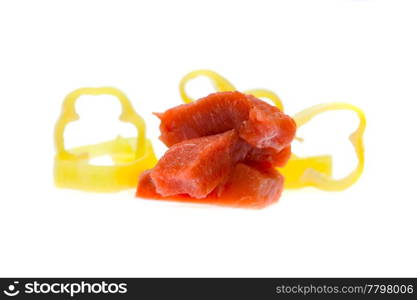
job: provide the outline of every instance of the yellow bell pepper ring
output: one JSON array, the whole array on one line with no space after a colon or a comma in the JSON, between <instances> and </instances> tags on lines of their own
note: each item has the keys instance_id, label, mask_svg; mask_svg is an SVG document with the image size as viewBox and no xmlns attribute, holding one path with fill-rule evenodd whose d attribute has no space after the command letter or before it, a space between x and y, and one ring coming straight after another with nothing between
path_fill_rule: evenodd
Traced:
<instances>
[{"instance_id":1,"label":"yellow bell pepper ring","mask_svg":"<svg viewBox=\"0 0 417 300\"><path fill-rule=\"evenodd\" d=\"M356 168L352 172L342 179L334 179L332 176L332 156L319 156L303 158L299 158L293 154L286 166L278 170L285 176L285 188L300 188L310 186L329 191L341 191L351 186L358 180L362 173L364 168L364 151L363 136L366 125L366 119L362 110L355 106L347 103L341 103L335 102L315 105L300 112L293 116L298 128L310 121L314 117L324 112L336 110L350 110L356 113L359 118L359 127L350 136L350 140L355 150L358 161Z\"/></svg>"},{"instance_id":2,"label":"yellow bell pepper ring","mask_svg":"<svg viewBox=\"0 0 417 300\"><path fill-rule=\"evenodd\" d=\"M213 71L209 70L197 70L189 73L184 76L181 80L179 85L180 93L181 97L185 103L189 103L195 100L187 94L185 89L188 82L191 80L201 76L207 77L211 82L215 88L216 91L231 91L236 90L234 86L226 79L217 73Z\"/></svg>"},{"instance_id":3,"label":"yellow bell pepper ring","mask_svg":"<svg viewBox=\"0 0 417 300\"><path fill-rule=\"evenodd\" d=\"M186 89L187 84L192 80L198 77L207 77L211 82L216 92L235 91L237 90L233 84L217 72L210 70L205 69L201 69L190 72L183 77L180 82L179 87L180 95L184 103L189 103L196 100L187 94ZM281 111L284 111L284 107L282 102L278 95L271 90L263 89L251 89L249 90L245 90L243 93L252 95L257 98L264 98L268 99L274 103ZM296 139L300 139L297 136Z\"/></svg>"},{"instance_id":4,"label":"yellow bell pepper ring","mask_svg":"<svg viewBox=\"0 0 417 300\"><path fill-rule=\"evenodd\" d=\"M99 88L80 88L67 95L63 102L61 114L55 126L55 131L54 135L56 152L54 170L55 183L57 187L97 192L115 192L136 187L138 178L142 171L153 167L158 162L151 143L146 137L146 131L145 122L135 111L126 95L116 88L107 87ZM120 101L122 108L121 121L131 123L136 127L138 134L137 138L126 138L118 137L114 140L67 150L64 141L64 131L68 123L78 120L79 117L75 110L75 102L82 95L113 95ZM108 155L112 158L114 165L107 166L90 164L91 158Z\"/></svg>"},{"instance_id":5,"label":"yellow bell pepper ring","mask_svg":"<svg viewBox=\"0 0 417 300\"><path fill-rule=\"evenodd\" d=\"M210 70L202 69L193 71L187 74L181 79L179 87L181 97L184 103L189 103L195 100L186 93L186 85L192 80L196 78L201 76L206 77L210 80L213 86L217 92L230 91L235 91L236 89L232 83L231 83L225 78L216 72ZM243 92L252 95L258 98L267 98L271 100L280 110L283 110L282 102L278 96L273 92L269 90L263 89L252 89Z\"/></svg>"}]
</instances>

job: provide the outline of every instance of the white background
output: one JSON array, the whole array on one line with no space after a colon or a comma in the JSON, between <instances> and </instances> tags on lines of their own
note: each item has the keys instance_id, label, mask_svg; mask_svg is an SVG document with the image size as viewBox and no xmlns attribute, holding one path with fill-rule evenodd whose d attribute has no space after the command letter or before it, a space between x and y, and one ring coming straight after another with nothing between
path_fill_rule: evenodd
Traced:
<instances>
[{"instance_id":1,"label":"white background","mask_svg":"<svg viewBox=\"0 0 417 300\"><path fill-rule=\"evenodd\" d=\"M0 183L0 276L417 276L416 241L416 157L415 136L417 105L417 2L372 0L283 1L19 1L0 2ZM312 189L285 191L279 203L263 210L257 211L135 199L133 190L115 194L95 194L56 189L53 184L53 128L66 94L78 87L111 85L123 89L148 124L148 133L159 156L166 150L158 140L158 122L151 112L164 110L179 103L178 82L187 72L200 68L210 68L226 76L240 89L263 87L276 91L284 101L286 112L292 114L313 104L335 101L350 102L362 108L367 116L365 172L357 184L342 193L328 193ZM356 125L354 116L348 113L329 114L308 124L299 133L307 142L294 148L302 154L335 153L336 175L340 176L352 169L355 159L347 137ZM68 146L113 138L117 133L132 134L132 128L117 123L118 104L111 98L83 97L78 106L82 120L69 126L67 132ZM205 80L197 80L189 89L194 95L203 96L211 89Z\"/></svg>"}]
</instances>

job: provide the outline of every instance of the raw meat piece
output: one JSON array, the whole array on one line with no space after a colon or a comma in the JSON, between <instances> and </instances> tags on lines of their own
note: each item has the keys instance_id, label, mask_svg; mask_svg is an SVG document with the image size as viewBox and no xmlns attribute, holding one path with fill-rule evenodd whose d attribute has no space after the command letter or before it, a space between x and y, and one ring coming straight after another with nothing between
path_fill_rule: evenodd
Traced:
<instances>
[{"instance_id":1,"label":"raw meat piece","mask_svg":"<svg viewBox=\"0 0 417 300\"><path fill-rule=\"evenodd\" d=\"M260 208L264 207L278 201L282 191L284 182L284 178L279 172L272 168L261 170L253 166L241 163L238 163L235 167L225 184L220 184L213 193L216 196L218 204L237 207Z\"/></svg>"},{"instance_id":2,"label":"raw meat piece","mask_svg":"<svg viewBox=\"0 0 417 300\"><path fill-rule=\"evenodd\" d=\"M136 196L139 197L150 199L163 199L163 198L160 194L156 192L156 189L151 177L152 168L141 173L138 183L136 192ZM185 195L184 195L184 197L190 197Z\"/></svg>"},{"instance_id":3,"label":"raw meat piece","mask_svg":"<svg viewBox=\"0 0 417 300\"><path fill-rule=\"evenodd\" d=\"M193 103L179 106L157 115L161 120L161 140L170 147L154 168L142 174L139 181L137 192L137 197L162 199L250 208L262 208L278 200L282 191L284 178L275 168L284 166L291 155L291 142L295 135L296 125L294 121L275 107L252 96L236 92L223 92L212 94Z\"/></svg>"},{"instance_id":4,"label":"raw meat piece","mask_svg":"<svg viewBox=\"0 0 417 300\"><path fill-rule=\"evenodd\" d=\"M195 198L203 198L217 187L230 173L236 163L243 160L251 147L247 143L240 139L235 130L230 130L224 133L187 140L173 145L163 156L150 174L158 193L163 196L167 196L186 193Z\"/></svg>"},{"instance_id":5,"label":"raw meat piece","mask_svg":"<svg viewBox=\"0 0 417 300\"><path fill-rule=\"evenodd\" d=\"M232 92L222 92L211 94L192 103L181 105L170 109L163 113L156 114L161 120L160 130L161 134L160 139L169 147L184 140L221 133L232 129L236 129L240 137L253 146L259 148L272 148L278 151L289 145L294 137L296 129L296 124L290 117L281 112L278 108L258 99L251 95L246 95L236 91Z\"/></svg>"},{"instance_id":6,"label":"raw meat piece","mask_svg":"<svg viewBox=\"0 0 417 300\"><path fill-rule=\"evenodd\" d=\"M274 167L281 167L285 166L289 159L291 155L291 145L288 145L280 151L275 150L274 148L263 148L263 149L251 147L244 161L248 163L255 164L260 167L265 168L263 169Z\"/></svg>"},{"instance_id":7,"label":"raw meat piece","mask_svg":"<svg viewBox=\"0 0 417 300\"><path fill-rule=\"evenodd\" d=\"M296 125L293 119L283 113L276 107L269 104L250 95L246 96L251 100L252 104L249 114L249 119L241 125L239 132L239 136L255 147L260 148L272 148L276 150L281 150L292 142L296 131Z\"/></svg>"},{"instance_id":8,"label":"raw meat piece","mask_svg":"<svg viewBox=\"0 0 417 300\"><path fill-rule=\"evenodd\" d=\"M283 188L283 184L284 180L283 176L273 169L260 170L255 167L247 165L239 162L234 168L229 177L212 192L202 199L197 199L185 194L173 195L166 197L161 196L157 191L151 176L151 170L145 171L140 177L136 195L138 197L151 199L170 200L186 202L202 203L245 208L262 208L276 202L279 198Z\"/></svg>"}]
</instances>

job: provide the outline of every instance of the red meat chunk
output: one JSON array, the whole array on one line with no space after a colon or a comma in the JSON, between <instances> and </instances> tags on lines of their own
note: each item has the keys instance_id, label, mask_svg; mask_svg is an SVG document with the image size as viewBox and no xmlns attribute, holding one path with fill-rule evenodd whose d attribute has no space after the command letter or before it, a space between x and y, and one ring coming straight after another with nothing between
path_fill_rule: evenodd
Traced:
<instances>
[{"instance_id":1,"label":"red meat chunk","mask_svg":"<svg viewBox=\"0 0 417 300\"><path fill-rule=\"evenodd\" d=\"M186 194L179 194L164 197L157 192L156 188L151 176L152 170L145 171L140 177L136 195L138 197L152 199L169 200L187 202L213 204L233 207L248 208L262 208L276 202L279 198L283 188L284 177L275 170L271 168L263 170L239 162L233 169L229 176L221 183L209 194L204 198L200 199L194 198Z\"/></svg>"},{"instance_id":2,"label":"red meat chunk","mask_svg":"<svg viewBox=\"0 0 417 300\"><path fill-rule=\"evenodd\" d=\"M277 151L273 148L263 148L263 149L251 147L246 157L245 158L245 162L252 163L264 168L281 167L285 166L289 159L291 155L291 145L288 145L280 151Z\"/></svg>"},{"instance_id":3,"label":"red meat chunk","mask_svg":"<svg viewBox=\"0 0 417 300\"><path fill-rule=\"evenodd\" d=\"M170 147L154 168L142 174L139 181L137 192L138 197L192 202L251 208L259 208L264 207L278 200L282 191L284 178L274 168L284 166L291 155L291 142L295 136L296 126L294 121L275 107L252 96L236 92L222 92L213 94L192 103L178 106L156 115L160 118L161 140Z\"/></svg>"},{"instance_id":4,"label":"red meat chunk","mask_svg":"<svg viewBox=\"0 0 417 300\"><path fill-rule=\"evenodd\" d=\"M278 108L256 98L251 95L246 95L236 91L232 92L222 92L211 94L192 103L181 105L168 110L166 112L155 114L160 118L161 122L160 128L161 134L160 139L169 147L184 140L221 133L235 128L240 137L253 146L257 148L270 148L274 149L278 152L290 144L294 137L296 129L296 124L290 117L281 112Z\"/></svg>"},{"instance_id":5,"label":"red meat chunk","mask_svg":"<svg viewBox=\"0 0 417 300\"><path fill-rule=\"evenodd\" d=\"M150 175L155 185L156 191L163 196L167 196L186 193L195 198L203 198L217 187L229 174L236 163L243 160L247 155L250 145L240 139L235 130L230 130L224 133L187 140L173 145L164 155L153 170Z\"/></svg>"}]
</instances>

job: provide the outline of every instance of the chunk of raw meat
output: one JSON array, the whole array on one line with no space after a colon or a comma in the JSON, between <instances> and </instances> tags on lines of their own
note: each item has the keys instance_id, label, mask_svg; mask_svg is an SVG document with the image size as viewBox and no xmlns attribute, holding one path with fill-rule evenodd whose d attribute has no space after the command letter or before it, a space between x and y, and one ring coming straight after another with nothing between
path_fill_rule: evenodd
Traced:
<instances>
[{"instance_id":1,"label":"chunk of raw meat","mask_svg":"<svg viewBox=\"0 0 417 300\"><path fill-rule=\"evenodd\" d=\"M272 148L279 151L290 144L294 137L296 129L296 124L290 117L281 112L278 108L258 99L251 95L246 95L235 91L233 92L223 92L215 93L191 103L178 106L170 109L163 113L156 114L161 120L160 128L161 134L160 139L169 147L175 144L189 139L221 133L232 129L236 129L240 137L253 146L257 148Z\"/></svg>"},{"instance_id":2,"label":"chunk of raw meat","mask_svg":"<svg viewBox=\"0 0 417 300\"><path fill-rule=\"evenodd\" d=\"M170 200L186 202L202 203L244 208L262 208L276 202L279 198L283 188L284 177L272 168L265 170L261 170L255 167L247 165L242 163L238 163L230 174L229 177L214 190L204 198L200 199L194 198L186 194L181 194L164 197L157 192L156 188L151 176L151 170L145 171L140 177L136 195L138 197L151 199Z\"/></svg>"},{"instance_id":3,"label":"chunk of raw meat","mask_svg":"<svg viewBox=\"0 0 417 300\"><path fill-rule=\"evenodd\" d=\"M167 196L186 193L195 198L203 198L212 191L230 174L236 163L243 160L246 156L251 146L240 139L235 130L230 130L224 133L186 140L172 146L163 156L150 174L158 193L163 196Z\"/></svg>"},{"instance_id":4,"label":"chunk of raw meat","mask_svg":"<svg viewBox=\"0 0 417 300\"><path fill-rule=\"evenodd\" d=\"M250 208L262 208L278 200L282 191L284 178L274 167L283 167L291 156L291 142L295 136L296 126L295 122L277 108L252 96L236 92L223 92L210 95L193 103L179 106L157 115L160 119L161 140L170 147L154 169L144 172L140 178L136 196L145 198L162 199Z\"/></svg>"},{"instance_id":5,"label":"chunk of raw meat","mask_svg":"<svg viewBox=\"0 0 417 300\"><path fill-rule=\"evenodd\" d=\"M266 168L277 167L281 167L285 166L289 159L291 155L291 145L288 145L280 151L275 150L274 148L263 148L263 149L252 147L249 151L244 161L250 163L255 164L260 167Z\"/></svg>"},{"instance_id":6,"label":"chunk of raw meat","mask_svg":"<svg viewBox=\"0 0 417 300\"><path fill-rule=\"evenodd\" d=\"M261 208L276 202L279 198L283 189L284 178L279 172L272 168L264 169L260 170L260 169L243 163L239 163L235 167L228 179L224 184L220 184L213 193L217 199L217 204L239 207L256 208Z\"/></svg>"}]
</instances>

